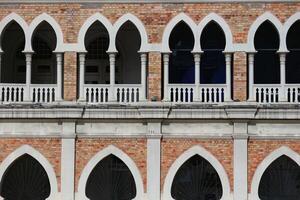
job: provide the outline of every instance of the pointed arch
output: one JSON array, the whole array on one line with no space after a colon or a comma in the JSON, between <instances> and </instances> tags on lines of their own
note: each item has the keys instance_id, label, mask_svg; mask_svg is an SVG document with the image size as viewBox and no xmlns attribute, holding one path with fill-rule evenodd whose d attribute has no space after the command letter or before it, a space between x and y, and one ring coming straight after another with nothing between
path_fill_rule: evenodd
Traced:
<instances>
[{"instance_id":1,"label":"pointed arch","mask_svg":"<svg viewBox=\"0 0 300 200\"><path fill-rule=\"evenodd\" d=\"M112 40L113 30L113 26L110 22L106 17L99 13L95 13L95 14L89 17L84 23L80 29L78 36L78 39L77 39L79 47L79 51L84 52L86 51L85 45L84 40L85 42L85 37L88 30L96 21L98 21L105 27L108 32L109 36L109 41L110 39L108 51L114 51L113 46L114 46Z\"/></svg>"},{"instance_id":2,"label":"pointed arch","mask_svg":"<svg viewBox=\"0 0 300 200\"><path fill-rule=\"evenodd\" d=\"M287 37L289 29L294 25L294 23L298 21L299 19L300 21L300 12L298 12L292 15L292 16L288 18L286 22L284 23L283 28L283 44L285 49L287 49Z\"/></svg>"},{"instance_id":3,"label":"pointed arch","mask_svg":"<svg viewBox=\"0 0 300 200\"><path fill-rule=\"evenodd\" d=\"M26 51L32 51L31 39L32 39L34 32L39 25L43 22L47 22L53 29L55 33L57 41L56 47L55 51L62 52L63 50L63 34L62 30L60 26L54 18L49 15L45 13L43 13L35 18L31 23L29 27L28 37L28 41L26 42L25 47Z\"/></svg>"},{"instance_id":4,"label":"pointed arch","mask_svg":"<svg viewBox=\"0 0 300 200\"><path fill-rule=\"evenodd\" d=\"M127 13L119 18L114 24L114 34L112 40L113 38L113 40L114 47L116 51L116 37L119 30L122 26L124 24L128 21L132 22L135 26L139 32L141 39L141 45L139 51L142 52L147 52L148 50L148 37L147 32L144 25L141 20L134 15L130 13Z\"/></svg>"},{"instance_id":5,"label":"pointed arch","mask_svg":"<svg viewBox=\"0 0 300 200\"><path fill-rule=\"evenodd\" d=\"M177 158L170 168L165 179L163 191L163 196L164 200L174 200L171 196L171 187L175 176L180 167L184 164L187 160L195 155L198 155L205 159L213 166L216 171L217 172L222 184L223 194L221 200L229 199L230 197L230 187L229 180L227 174L225 170L221 164L212 154L202 147L198 145L192 147L186 151L180 156Z\"/></svg>"},{"instance_id":6,"label":"pointed arch","mask_svg":"<svg viewBox=\"0 0 300 200\"><path fill-rule=\"evenodd\" d=\"M19 15L15 13L11 13L1 20L0 25L0 36L2 36L5 29L11 22L15 22L20 26L24 33L25 37L26 38L27 38L28 32L28 25L24 19ZM0 40L0 52L1 50L1 42Z\"/></svg>"},{"instance_id":7,"label":"pointed arch","mask_svg":"<svg viewBox=\"0 0 300 200\"><path fill-rule=\"evenodd\" d=\"M163 33L162 40L162 52L166 52L166 53L170 52L169 41L170 36L172 31L176 25L180 22L184 22L191 30L193 32L194 38L195 44L194 42L194 47L193 51L200 51L200 49L198 47L199 42L197 43L197 39L195 38L198 38L197 31L197 26L193 20L187 15L184 13L179 13L178 15L171 19L165 28Z\"/></svg>"},{"instance_id":8,"label":"pointed arch","mask_svg":"<svg viewBox=\"0 0 300 200\"><path fill-rule=\"evenodd\" d=\"M260 199L258 193L258 192L260 181L266 169L278 158L284 155L290 158L298 164L300 168L300 155L296 152L292 150L289 147L283 146L269 154L258 166L256 170L252 179L251 187L251 191L250 196L251 196L251 200L258 200Z\"/></svg>"},{"instance_id":9,"label":"pointed arch","mask_svg":"<svg viewBox=\"0 0 300 200\"><path fill-rule=\"evenodd\" d=\"M131 172L133 176L136 186L136 196L134 200L138 200L143 199L144 193L143 181L140 173L139 170L134 162L128 155L118 148L112 145L110 145L96 154L92 158L87 164L84 168L81 174L78 185L78 189L79 199L86 200L88 200L85 193L86 186L88 178L90 174L97 164L103 159L111 154L117 157L123 161L127 166Z\"/></svg>"},{"instance_id":10,"label":"pointed arch","mask_svg":"<svg viewBox=\"0 0 300 200\"><path fill-rule=\"evenodd\" d=\"M200 41L201 36L204 29L209 23L213 21L214 22L218 24L223 31L225 36L226 42L225 48L224 51L227 52L231 52L234 50L233 45L233 38L231 30L229 26L223 18L215 13L211 13L205 17L199 24L198 26L199 38L197 38L197 41ZM201 49L201 45L199 42L200 47Z\"/></svg>"},{"instance_id":11,"label":"pointed arch","mask_svg":"<svg viewBox=\"0 0 300 200\"><path fill-rule=\"evenodd\" d=\"M255 52L254 40L256 32L260 26L262 24L266 21L268 21L273 24L278 33L278 34L280 41L279 51L286 51L285 44L284 46L284 41L282 35L282 31L283 27L282 24L276 16L269 12L265 12L265 13L258 17L251 26L248 33L248 42L247 40L248 50L250 52Z\"/></svg>"},{"instance_id":12,"label":"pointed arch","mask_svg":"<svg viewBox=\"0 0 300 200\"><path fill-rule=\"evenodd\" d=\"M17 149L5 158L5 160L1 163L0 168L0 181L2 181L3 176L6 171L15 160L25 154L27 154L33 157L34 158L42 165L48 176L51 188L50 192L50 196L46 199L51 200L55 200L58 196L58 189L56 175L54 170L52 166L46 158L39 152L32 147L28 145L23 145Z\"/></svg>"}]
</instances>

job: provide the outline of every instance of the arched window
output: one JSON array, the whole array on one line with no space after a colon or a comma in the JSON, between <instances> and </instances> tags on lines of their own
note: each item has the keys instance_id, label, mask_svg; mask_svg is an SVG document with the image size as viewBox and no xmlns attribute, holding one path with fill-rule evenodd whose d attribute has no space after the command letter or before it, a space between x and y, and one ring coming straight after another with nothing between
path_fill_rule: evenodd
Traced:
<instances>
[{"instance_id":1,"label":"arched window","mask_svg":"<svg viewBox=\"0 0 300 200\"><path fill-rule=\"evenodd\" d=\"M300 200L300 166L287 156L283 155L275 160L264 172L260 181L258 194L261 200Z\"/></svg>"},{"instance_id":2,"label":"arched window","mask_svg":"<svg viewBox=\"0 0 300 200\"><path fill-rule=\"evenodd\" d=\"M280 84L280 67L279 56L277 52L279 48L279 37L278 32L273 24L269 21L266 21L260 25L255 34L254 41L255 48L257 52L254 58L254 84Z\"/></svg>"},{"instance_id":3,"label":"arched window","mask_svg":"<svg viewBox=\"0 0 300 200\"><path fill-rule=\"evenodd\" d=\"M86 188L86 196L91 200L105 199L106 200L133 200L136 196L136 187L135 182L133 176L130 171L126 164L117 157L111 154L99 162L92 171L89 176L87 181Z\"/></svg>"},{"instance_id":4,"label":"arched window","mask_svg":"<svg viewBox=\"0 0 300 200\"><path fill-rule=\"evenodd\" d=\"M180 22L175 26L170 35L169 44L172 54L170 55L169 68L169 83L174 84L187 83L195 83L195 67L193 54L191 52L194 46L194 38L193 33L189 26L184 22Z\"/></svg>"},{"instance_id":5,"label":"arched window","mask_svg":"<svg viewBox=\"0 0 300 200\"><path fill-rule=\"evenodd\" d=\"M21 52L24 50L25 42L25 36L23 31L19 24L14 21L12 21L3 32L1 39L2 49L5 52L1 56L1 83L26 83L26 68L25 55Z\"/></svg>"},{"instance_id":6,"label":"arched window","mask_svg":"<svg viewBox=\"0 0 300 200\"><path fill-rule=\"evenodd\" d=\"M109 44L109 36L107 31L103 24L98 21L95 21L88 30L85 37L85 46L87 50L85 66L85 84L110 84L110 75L109 57L106 51L107 51Z\"/></svg>"},{"instance_id":7,"label":"arched window","mask_svg":"<svg viewBox=\"0 0 300 200\"><path fill-rule=\"evenodd\" d=\"M51 26L46 22L42 22L36 29L33 35L32 40L32 45L34 53L32 57L32 80L31 78L33 84L56 84L56 78L57 80L56 71L56 57L53 52L56 47L57 40L55 32Z\"/></svg>"},{"instance_id":8,"label":"arched window","mask_svg":"<svg viewBox=\"0 0 300 200\"><path fill-rule=\"evenodd\" d=\"M291 84L296 83L300 83L300 40L299 36L300 34L300 20L298 20L291 26L288 32L287 37L287 47L289 51L286 58L286 83L290 83Z\"/></svg>"},{"instance_id":9,"label":"arched window","mask_svg":"<svg viewBox=\"0 0 300 200\"><path fill-rule=\"evenodd\" d=\"M116 45L118 52L116 56L116 60L115 77L116 84L141 84L141 65L140 56L138 52L140 48L141 44L141 37L139 32L135 25L132 22L128 21L122 25L118 31L116 38Z\"/></svg>"},{"instance_id":10,"label":"arched window","mask_svg":"<svg viewBox=\"0 0 300 200\"><path fill-rule=\"evenodd\" d=\"M47 199L50 195L50 183L47 174L45 170L39 162L31 156L27 154L24 154L13 162L10 166L5 172L2 178L0 186L0 195L6 200L22 200L26 199L35 200L43 200Z\"/></svg>"},{"instance_id":11,"label":"arched window","mask_svg":"<svg viewBox=\"0 0 300 200\"><path fill-rule=\"evenodd\" d=\"M222 198L223 193L221 181L216 171L210 163L199 155L195 155L189 159L180 167L175 176L172 184L171 191L172 198L179 200L218 200Z\"/></svg>"},{"instance_id":12,"label":"arched window","mask_svg":"<svg viewBox=\"0 0 300 200\"><path fill-rule=\"evenodd\" d=\"M200 72L200 83L203 84L218 84L218 83L222 84L226 83L226 69L225 56L223 52L225 48L226 41L224 33L221 27L215 22L210 22L204 29L201 35L201 47L204 52L201 57Z\"/></svg>"}]
</instances>

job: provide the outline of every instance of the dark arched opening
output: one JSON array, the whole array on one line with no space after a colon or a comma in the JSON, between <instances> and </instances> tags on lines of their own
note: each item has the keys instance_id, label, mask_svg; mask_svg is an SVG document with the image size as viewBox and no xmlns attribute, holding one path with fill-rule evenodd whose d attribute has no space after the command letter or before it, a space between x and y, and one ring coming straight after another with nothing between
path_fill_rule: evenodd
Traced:
<instances>
[{"instance_id":1,"label":"dark arched opening","mask_svg":"<svg viewBox=\"0 0 300 200\"><path fill-rule=\"evenodd\" d=\"M189 159L180 167L175 176L172 184L171 191L172 198L176 200L220 200L223 194L222 185L218 174L212 165L206 160L199 155L195 155Z\"/></svg>"},{"instance_id":2,"label":"dark arched opening","mask_svg":"<svg viewBox=\"0 0 300 200\"><path fill-rule=\"evenodd\" d=\"M37 27L33 35L32 40L32 45L34 53L32 57L32 68L31 70L32 74L31 83L36 84L56 84L57 77L56 64L56 55L52 52L55 50L57 41L55 32L49 23L44 21Z\"/></svg>"},{"instance_id":3,"label":"dark arched opening","mask_svg":"<svg viewBox=\"0 0 300 200\"><path fill-rule=\"evenodd\" d=\"M110 84L110 72L109 57L107 53L108 48L109 44L109 35L107 29L103 25L103 24L96 20L88 30L85 37L85 46L87 51L85 65L85 84Z\"/></svg>"},{"instance_id":4,"label":"dark arched opening","mask_svg":"<svg viewBox=\"0 0 300 200\"><path fill-rule=\"evenodd\" d=\"M4 30L2 34L1 41L1 45L3 52L1 56L1 83L26 83L26 69L25 54L21 52L24 50L25 42L25 36L23 31L19 24L14 21L12 21Z\"/></svg>"},{"instance_id":5,"label":"dark arched opening","mask_svg":"<svg viewBox=\"0 0 300 200\"><path fill-rule=\"evenodd\" d=\"M169 67L169 83L174 84L178 84L185 83L187 84L195 82L195 67L193 54L191 52L194 46L194 36L192 31L188 25L183 22L179 22L174 28L171 33L169 41L169 46L172 52L170 56Z\"/></svg>"},{"instance_id":6,"label":"dark arched opening","mask_svg":"<svg viewBox=\"0 0 300 200\"><path fill-rule=\"evenodd\" d=\"M258 194L261 200L300 200L300 166L291 159L285 155L278 158L273 162L271 164L264 172L260 181Z\"/></svg>"},{"instance_id":7,"label":"dark arched opening","mask_svg":"<svg viewBox=\"0 0 300 200\"><path fill-rule=\"evenodd\" d=\"M92 171L88 178L86 186L86 196L91 200L97 200L101 199L110 200L133 200L136 196L136 187L134 179L132 174L129 169L124 162L117 157L113 155L109 155L99 162Z\"/></svg>"},{"instance_id":8,"label":"dark arched opening","mask_svg":"<svg viewBox=\"0 0 300 200\"><path fill-rule=\"evenodd\" d=\"M201 36L201 47L204 52L201 57L200 72L200 84L222 84L226 83L226 71L225 56L223 53L226 43L225 35L221 27L215 22L210 22L204 29Z\"/></svg>"},{"instance_id":9,"label":"dark arched opening","mask_svg":"<svg viewBox=\"0 0 300 200\"><path fill-rule=\"evenodd\" d=\"M47 199L50 195L51 188L50 187L50 183L46 172L42 165L38 161L28 154L24 154L13 162L5 172L1 181L0 188L0 193L2 197L6 200L43 200Z\"/></svg>"},{"instance_id":10,"label":"dark arched opening","mask_svg":"<svg viewBox=\"0 0 300 200\"><path fill-rule=\"evenodd\" d=\"M116 38L116 45L118 52L116 59L116 67L115 78L116 84L141 84L141 65L140 56L138 52L140 48L141 42L141 37L139 32L135 25L132 22L128 21L124 23L118 31Z\"/></svg>"},{"instance_id":11,"label":"dark arched opening","mask_svg":"<svg viewBox=\"0 0 300 200\"><path fill-rule=\"evenodd\" d=\"M254 84L280 84L280 67L279 56L277 52L279 48L279 37L278 32L273 24L269 21L266 21L260 25L255 34L254 43L256 51L254 59Z\"/></svg>"}]
</instances>

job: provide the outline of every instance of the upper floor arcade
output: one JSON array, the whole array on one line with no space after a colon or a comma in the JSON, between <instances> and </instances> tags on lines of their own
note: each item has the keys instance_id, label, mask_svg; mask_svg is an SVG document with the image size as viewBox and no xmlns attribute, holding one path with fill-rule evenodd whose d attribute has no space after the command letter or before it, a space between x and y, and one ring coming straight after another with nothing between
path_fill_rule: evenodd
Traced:
<instances>
[{"instance_id":1,"label":"upper floor arcade","mask_svg":"<svg viewBox=\"0 0 300 200\"><path fill-rule=\"evenodd\" d=\"M149 42L149 31L138 17L129 13L122 16L113 23L103 15L99 13L94 14L83 22L78 33L77 43L68 43L64 42L63 32L60 26L52 16L44 13L33 19L29 25L19 14L12 13L2 19L0 29L1 38L0 43L1 72L0 81L0 102L29 102L46 103L63 101L67 89L65 85L70 75L74 74L69 65L70 61L66 60L65 54L71 52L75 53L75 73L76 79L72 82L76 87L77 101L91 103L133 103L161 99L166 102L185 103L222 103L235 101L234 94L238 92L236 85L242 78L246 79L246 86L242 89L247 91L247 101L262 103L278 103L283 102L296 103L300 102L300 49L300 41L298 36L300 32L300 13L290 16L283 25L271 12L266 12L254 20L249 29L246 43L234 43L232 29L225 19L216 13L212 13L202 18L198 24L186 14L180 13L174 17L163 27L161 43L159 44ZM235 71L240 62L246 65L245 74L236 75ZM238 52L245 52L247 59L239 60L234 55ZM154 84L158 87L160 96L150 95ZM148 75L154 73L157 78L153 79ZM153 72L153 64L160 69ZM160 57L153 60L153 55Z\"/></svg>"}]
</instances>

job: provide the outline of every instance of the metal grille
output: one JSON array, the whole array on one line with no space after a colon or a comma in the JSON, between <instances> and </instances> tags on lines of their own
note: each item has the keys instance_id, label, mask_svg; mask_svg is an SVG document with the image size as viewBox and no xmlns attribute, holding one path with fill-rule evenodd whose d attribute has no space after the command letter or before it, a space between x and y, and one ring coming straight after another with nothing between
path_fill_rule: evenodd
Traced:
<instances>
[{"instance_id":1,"label":"metal grille","mask_svg":"<svg viewBox=\"0 0 300 200\"><path fill-rule=\"evenodd\" d=\"M199 155L195 155L185 162L179 169L175 176L174 180L172 184L171 193L172 197L176 200L217 200L221 199L223 191L222 192L222 187L220 179L216 171L210 163Z\"/></svg>"},{"instance_id":2,"label":"metal grille","mask_svg":"<svg viewBox=\"0 0 300 200\"><path fill-rule=\"evenodd\" d=\"M50 194L50 185L48 177L46 172L40 163L28 154L25 154L14 161L11 165L6 171L1 181L0 189L0 193L2 197L6 200L44 200L48 198Z\"/></svg>"},{"instance_id":3,"label":"metal grille","mask_svg":"<svg viewBox=\"0 0 300 200\"><path fill-rule=\"evenodd\" d=\"M259 196L261 200L300 200L300 166L288 157L286 156L281 156L272 163L265 171L261 179L259 187Z\"/></svg>"},{"instance_id":4,"label":"metal grille","mask_svg":"<svg viewBox=\"0 0 300 200\"><path fill-rule=\"evenodd\" d=\"M90 175L87 182L86 189L86 196L91 200L130 200L135 198L136 194L136 188L135 184L134 179L129 169L124 162L123 163L120 159L113 155L109 155L109 156L100 161L93 170Z\"/></svg>"},{"instance_id":5,"label":"metal grille","mask_svg":"<svg viewBox=\"0 0 300 200\"><path fill-rule=\"evenodd\" d=\"M87 59L108 59L108 53L107 55L106 51L108 48L109 42L108 38L102 37L98 37L89 44L87 49L88 53L87 55Z\"/></svg>"}]
</instances>

